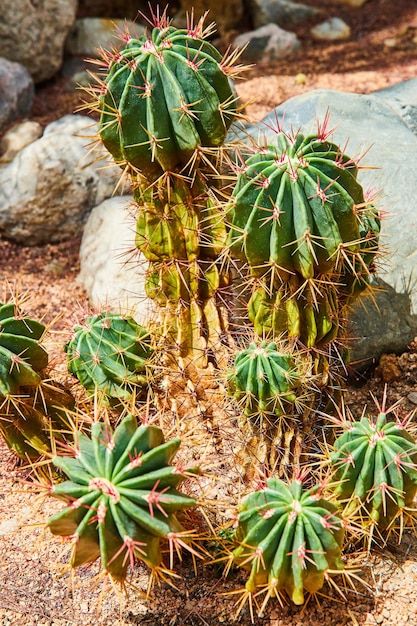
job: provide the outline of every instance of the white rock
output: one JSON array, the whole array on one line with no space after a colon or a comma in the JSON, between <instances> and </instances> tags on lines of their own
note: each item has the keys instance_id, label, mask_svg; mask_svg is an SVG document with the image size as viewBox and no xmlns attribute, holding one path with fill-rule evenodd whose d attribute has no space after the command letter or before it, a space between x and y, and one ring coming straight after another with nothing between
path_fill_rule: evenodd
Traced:
<instances>
[{"instance_id":1,"label":"white rock","mask_svg":"<svg viewBox=\"0 0 417 626\"><path fill-rule=\"evenodd\" d=\"M141 324L145 325L153 311L153 304L145 295L145 277L147 262L135 247L136 216L129 208L132 202L131 195L108 199L94 208L89 217L85 227L80 250L80 271L78 280L87 292L92 305L100 309L106 308L116 312L129 313Z\"/></svg>"},{"instance_id":2,"label":"white rock","mask_svg":"<svg viewBox=\"0 0 417 626\"><path fill-rule=\"evenodd\" d=\"M22 149L10 163L0 166L0 234L25 245L38 245L51 242L58 242L78 235L81 231L89 211L113 193L118 179L118 168L105 168L105 161L96 162L98 157L104 157L104 151L89 154L89 145L97 132L97 125L89 117L77 115L69 115L51 124L46 128L43 136Z\"/></svg>"},{"instance_id":3,"label":"white rock","mask_svg":"<svg viewBox=\"0 0 417 626\"><path fill-rule=\"evenodd\" d=\"M111 19L95 17L89 17L76 20L66 41L65 49L68 54L75 56L81 56L98 57L100 47L107 49L119 49L126 44L122 37L126 32L136 38L141 37L145 31L144 27L134 22L120 19Z\"/></svg>"},{"instance_id":4,"label":"white rock","mask_svg":"<svg viewBox=\"0 0 417 626\"><path fill-rule=\"evenodd\" d=\"M330 41L335 40L344 40L349 38L351 34L350 28L342 19L335 17L328 20L312 28L310 32L314 39Z\"/></svg>"},{"instance_id":5,"label":"white rock","mask_svg":"<svg viewBox=\"0 0 417 626\"><path fill-rule=\"evenodd\" d=\"M0 144L0 163L6 163L12 161L18 152L28 145L42 136L42 126L37 122L28 120L14 125L4 134Z\"/></svg>"},{"instance_id":6,"label":"white rock","mask_svg":"<svg viewBox=\"0 0 417 626\"><path fill-rule=\"evenodd\" d=\"M65 39L75 19L77 4L77 0L42 0L42 2L30 0L1 0L0 39L0 56L22 64L28 69L35 82L39 82L51 78L59 69L62 63Z\"/></svg>"}]
</instances>

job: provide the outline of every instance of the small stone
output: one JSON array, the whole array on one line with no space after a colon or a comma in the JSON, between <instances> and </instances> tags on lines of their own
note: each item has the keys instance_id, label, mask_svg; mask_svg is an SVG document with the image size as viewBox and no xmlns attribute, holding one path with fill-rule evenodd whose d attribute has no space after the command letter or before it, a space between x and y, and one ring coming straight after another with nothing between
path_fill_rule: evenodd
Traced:
<instances>
[{"instance_id":1,"label":"small stone","mask_svg":"<svg viewBox=\"0 0 417 626\"><path fill-rule=\"evenodd\" d=\"M411 392L407 395L407 399L412 403L416 405L417 405L417 392Z\"/></svg>"},{"instance_id":2,"label":"small stone","mask_svg":"<svg viewBox=\"0 0 417 626\"><path fill-rule=\"evenodd\" d=\"M390 617L390 611L386 608L384 608L382 612L382 616L386 619L389 619Z\"/></svg>"},{"instance_id":3,"label":"small stone","mask_svg":"<svg viewBox=\"0 0 417 626\"><path fill-rule=\"evenodd\" d=\"M384 41L384 45L387 47L394 48L397 46L397 39L395 38L386 38Z\"/></svg>"},{"instance_id":4,"label":"small stone","mask_svg":"<svg viewBox=\"0 0 417 626\"><path fill-rule=\"evenodd\" d=\"M401 368L399 365L399 357L394 354L382 354L380 358L379 363L375 370L376 375L380 377L384 383L390 384L401 379L403 375Z\"/></svg>"},{"instance_id":5,"label":"small stone","mask_svg":"<svg viewBox=\"0 0 417 626\"><path fill-rule=\"evenodd\" d=\"M17 519L13 518L9 520L6 520L0 523L0 536L6 535L11 533L17 530L19 526Z\"/></svg>"},{"instance_id":6,"label":"small stone","mask_svg":"<svg viewBox=\"0 0 417 626\"><path fill-rule=\"evenodd\" d=\"M48 263L45 267L45 271L53 276L57 278L63 274L65 269L63 265L59 260L55 259Z\"/></svg>"},{"instance_id":7,"label":"small stone","mask_svg":"<svg viewBox=\"0 0 417 626\"><path fill-rule=\"evenodd\" d=\"M295 80L296 84L302 85L306 84L307 80L307 75L303 73L299 73L295 76Z\"/></svg>"},{"instance_id":8,"label":"small stone","mask_svg":"<svg viewBox=\"0 0 417 626\"><path fill-rule=\"evenodd\" d=\"M333 41L336 40L344 40L349 38L351 34L350 28L342 19L335 17L328 20L312 28L310 32L313 38L319 40Z\"/></svg>"}]
</instances>

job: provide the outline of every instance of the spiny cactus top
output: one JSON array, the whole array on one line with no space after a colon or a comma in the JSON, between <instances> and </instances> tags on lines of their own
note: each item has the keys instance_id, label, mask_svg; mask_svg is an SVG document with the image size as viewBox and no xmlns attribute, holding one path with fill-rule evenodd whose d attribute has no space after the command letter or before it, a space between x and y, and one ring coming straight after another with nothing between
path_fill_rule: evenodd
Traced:
<instances>
[{"instance_id":1,"label":"spiny cactus top","mask_svg":"<svg viewBox=\"0 0 417 626\"><path fill-rule=\"evenodd\" d=\"M137 427L136 419L129 414L114 431L100 421L92 425L91 438L81 432L77 433L73 456L55 457L52 462L67 475L69 480L53 485L50 494L67 501L68 507L49 518L48 526L53 534L67 537L72 543L71 567L75 567L95 560L100 556L102 568L117 580L124 580L128 567L137 559L144 561L151 569L158 569L162 559L160 547L161 539L169 540L172 549L177 548L182 544L181 536L184 530L176 516L177 512L195 506L196 500L179 492L176 488L188 477L199 472L197 468L186 469L170 464L180 445L179 438L166 442L162 432L157 426L147 425Z\"/></svg>"},{"instance_id":2,"label":"spiny cactus top","mask_svg":"<svg viewBox=\"0 0 417 626\"><path fill-rule=\"evenodd\" d=\"M39 322L23 315L12 301L7 303L0 303L0 395L17 394L20 386L36 386L41 382L40 371L46 368L48 361L48 356L46 351L39 343L45 331L45 326Z\"/></svg>"},{"instance_id":3,"label":"spiny cactus top","mask_svg":"<svg viewBox=\"0 0 417 626\"><path fill-rule=\"evenodd\" d=\"M133 168L141 171L148 178L156 178L164 171L172 171L178 166L184 166L198 146L217 146L223 143L236 110L235 99L228 79L231 69L215 48L203 38L208 34L203 27L203 19L196 26L190 22L188 29L176 29L171 26L164 11L163 17L155 16L152 31L138 39L129 38L124 49L105 58L107 74L102 83L102 93L99 98L99 109L101 113L99 132L102 141L115 160L122 165L129 163Z\"/></svg>"},{"instance_id":4,"label":"spiny cactus top","mask_svg":"<svg viewBox=\"0 0 417 626\"><path fill-rule=\"evenodd\" d=\"M283 402L294 402L296 398L294 390L299 384L299 378L294 361L290 354L280 353L275 342L262 341L258 344L252 342L249 347L236 355L233 371L229 374L229 384L234 391L237 399L243 399L245 403L245 414L250 415L265 412L281 414L284 410Z\"/></svg>"},{"instance_id":5,"label":"spiny cactus top","mask_svg":"<svg viewBox=\"0 0 417 626\"><path fill-rule=\"evenodd\" d=\"M230 239L234 253L249 264L254 274L262 275L270 268L284 280L296 272L306 279L333 270L339 258L338 249L342 245L351 252L359 250L360 230L355 208L365 204L363 189L356 179L357 173L357 164L337 146L328 140L328 133L323 129L318 134L305 137L301 134L286 134L281 130L277 131L275 144L255 149L240 171L230 207L228 219L231 225Z\"/></svg>"},{"instance_id":6,"label":"spiny cactus top","mask_svg":"<svg viewBox=\"0 0 417 626\"><path fill-rule=\"evenodd\" d=\"M83 324L77 324L74 328L73 338L66 344L65 349L67 353L69 371L78 378L87 391L94 392L97 388L110 398L121 400L130 398L133 391L147 386L146 363L152 353L148 331L137 323L130 317L108 312L104 312L85 318Z\"/></svg>"},{"instance_id":7,"label":"spiny cactus top","mask_svg":"<svg viewBox=\"0 0 417 626\"><path fill-rule=\"evenodd\" d=\"M354 510L360 508L362 516L366 510L371 520L378 523L379 528L385 528L400 514L404 507L410 507L417 492L417 444L415 438L407 429L406 424L399 421L387 421L387 413L383 409L375 419L363 416L360 421L350 422L346 421L343 425L345 431L336 439L330 459L334 470L335 492L339 499L349 501L348 508Z\"/></svg>"},{"instance_id":8,"label":"spiny cactus top","mask_svg":"<svg viewBox=\"0 0 417 626\"><path fill-rule=\"evenodd\" d=\"M344 533L341 520L336 513L336 506L322 497L319 488L304 489L301 481L293 480L290 485L271 477L263 488L249 494L240 506L236 539L240 544L233 554L237 563L251 572L245 588L252 593L265 586L269 596L280 595L284 590L295 604L302 604L304 600L304 590L310 593L316 593L324 584L325 573L329 570L344 568L340 555Z\"/></svg>"}]
</instances>

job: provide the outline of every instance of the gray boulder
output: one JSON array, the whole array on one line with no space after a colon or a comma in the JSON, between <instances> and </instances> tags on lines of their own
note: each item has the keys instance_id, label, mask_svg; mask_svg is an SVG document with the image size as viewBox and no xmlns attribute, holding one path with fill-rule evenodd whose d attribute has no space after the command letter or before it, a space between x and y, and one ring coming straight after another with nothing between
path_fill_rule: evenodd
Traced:
<instances>
[{"instance_id":1,"label":"gray boulder","mask_svg":"<svg viewBox=\"0 0 417 626\"><path fill-rule=\"evenodd\" d=\"M34 86L33 81L27 69L20 64L0 58L0 130L7 125L17 119L28 115L32 107L34 95Z\"/></svg>"},{"instance_id":2,"label":"gray boulder","mask_svg":"<svg viewBox=\"0 0 417 626\"><path fill-rule=\"evenodd\" d=\"M113 193L118 179L119 170L115 168L106 168L103 159L97 164L97 158L104 156L103 152L89 153L89 145L97 132L97 126L89 117L78 115L68 115L47 126L42 137L31 143L18 152L11 162L0 166L0 235L26 245L36 245L61 241L75 236L81 232L89 211Z\"/></svg>"},{"instance_id":3,"label":"gray boulder","mask_svg":"<svg viewBox=\"0 0 417 626\"><path fill-rule=\"evenodd\" d=\"M352 336L358 338L352 353L352 358L368 364L384 352L404 350L409 342L417 335L417 292L415 285L417 278L417 168L413 167L417 160L417 78L390 88L368 95L362 95L325 90L315 90L288 100L266 116L260 125L248 126L246 130L255 138L266 135L268 141L272 141L274 133L267 125L274 126L277 118L285 129L300 128L306 132L313 130L318 120L322 122L328 110L330 114L330 126L335 128L333 138L337 144L344 146L348 140L347 152L356 156L369 150L361 164L376 168L360 170L359 179L364 187L382 191L377 205L387 214L383 221L381 242L387 257L378 271L376 281L382 290L376 294L375 303L366 300L366 313L360 304L355 308L352 318Z\"/></svg>"},{"instance_id":4,"label":"gray boulder","mask_svg":"<svg viewBox=\"0 0 417 626\"><path fill-rule=\"evenodd\" d=\"M65 39L75 19L77 4L77 0L44 0L40 2L34 2L30 0L2 0L1 5L0 34L0 55L12 61L18 62L25 66L32 76L35 82L43 81L52 77L59 69L62 62Z\"/></svg>"},{"instance_id":5,"label":"gray boulder","mask_svg":"<svg viewBox=\"0 0 417 626\"><path fill-rule=\"evenodd\" d=\"M108 19L96 17L89 17L76 20L66 40L65 49L68 54L73 56L90 57L100 57L100 47L107 49L121 49L125 44L125 42L120 35L126 31L136 38L143 36L145 30L144 26L134 23L135 22L119 19Z\"/></svg>"},{"instance_id":6,"label":"gray boulder","mask_svg":"<svg viewBox=\"0 0 417 626\"><path fill-rule=\"evenodd\" d=\"M244 49L240 58L248 63L258 63L274 61L289 56L299 48L300 42L295 34L285 31L276 24L270 23L255 30L244 33L235 38L234 43L235 47Z\"/></svg>"},{"instance_id":7,"label":"gray boulder","mask_svg":"<svg viewBox=\"0 0 417 626\"><path fill-rule=\"evenodd\" d=\"M274 23L284 28L288 28L313 17L318 13L317 9L311 6L306 5L288 0L250 0L249 5L253 24L255 28L262 26L269 23Z\"/></svg>"}]
</instances>

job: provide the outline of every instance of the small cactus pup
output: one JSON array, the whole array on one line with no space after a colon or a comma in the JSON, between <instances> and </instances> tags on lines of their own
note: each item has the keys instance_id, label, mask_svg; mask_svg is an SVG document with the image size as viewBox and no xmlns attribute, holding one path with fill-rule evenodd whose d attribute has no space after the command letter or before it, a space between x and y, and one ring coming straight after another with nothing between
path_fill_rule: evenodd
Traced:
<instances>
[{"instance_id":1,"label":"small cactus pup","mask_svg":"<svg viewBox=\"0 0 417 626\"><path fill-rule=\"evenodd\" d=\"M110 401L121 401L130 399L134 391L138 397L142 390L146 390L149 383L148 363L153 351L150 344L151 339L147 330L139 324L131 317L105 311L98 314L86 316L83 322L74 326L72 338L66 344L64 348L67 354L68 368L71 374L75 376L89 393L99 392Z\"/></svg>"},{"instance_id":2,"label":"small cactus pup","mask_svg":"<svg viewBox=\"0 0 417 626\"><path fill-rule=\"evenodd\" d=\"M314 377L311 373L311 368L306 368L310 361L294 351L288 351L288 344L279 341L255 340L248 347L237 352L232 367L227 375L229 392L234 398L237 405L239 429L244 441L244 464L253 469L253 461L271 468L287 473L290 465L300 465L302 452L300 435L310 429L304 418L309 416Z\"/></svg>"},{"instance_id":3,"label":"small cactus pup","mask_svg":"<svg viewBox=\"0 0 417 626\"><path fill-rule=\"evenodd\" d=\"M344 507L347 515L357 514L369 537L371 543L374 529L382 539L381 531L395 530L396 525L403 527L408 514L413 508L413 503L417 490L417 443L412 423L413 415L409 415L402 419L397 413L398 403L389 408L385 408L386 396L381 406L376 402L377 414L372 416L364 412L359 420L353 419L351 415L341 414L339 424L342 431L336 440L330 455L330 462L334 494Z\"/></svg>"},{"instance_id":4,"label":"small cactus pup","mask_svg":"<svg viewBox=\"0 0 417 626\"><path fill-rule=\"evenodd\" d=\"M328 575L344 568L344 564L341 558L341 548L344 536L344 530L342 520L338 514L336 505L323 497L321 486L306 488L302 479L294 479L290 484L275 478L268 478L263 486L248 494L239 507L238 524L234 539L238 544L233 553L234 562L249 572L241 605L248 599L251 607L252 600L265 593L264 600L260 609L261 615L270 598L276 597L281 600L286 594L296 605L304 604L306 594L316 594L322 587Z\"/></svg>"},{"instance_id":5,"label":"small cactus pup","mask_svg":"<svg viewBox=\"0 0 417 626\"><path fill-rule=\"evenodd\" d=\"M149 262L146 292L159 305L160 313L157 328L176 355L205 368L228 331L221 298L229 283L229 274L221 260L227 237L220 202L216 194L223 143L230 125L239 115L235 97L229 80L242 68L232 67L239 55L234 53L223 57L206 39L212 32L212 26L204 28L204 17L195 24L191 17L185 30L172 27L164 9L162 14L158 11L149 18L150 30L137 40L126 33L124 48L117 52L104 53L97 88L93 88L96 110L100 114L99 139L133 183L134 197L138 212L136 244Z\"/></svg>"},{"instance_id":6,"label":"small cactus pup","mask_svg":"<svg viewBox=\"0 0 417 626\"><path fill-rule=\"evenodd\" d=\"M171 570L174 552L179 552L182 546L195 553L194 548L189 544L194 532L185 530L179 518L182 511L196 506L196 500L177 490L181 483L200 472L196 467L184 468L171 462L180 445L180 440L176 438L166 442L160 428L150 424L138 426L135 416L127 415L114 431L108 424L97 422L91 426L91 436L77 432L74 447L68 449L68 455L54 457L53 462L69 479L51 486L50 494L66 502L66 508L50 517L47 524L51 532L68 540L72 547L70 565L74 568L94 561L100 557L102 570L117 581L125 581L129 566L133 566L135 561L142 561L150 567L154 577L170 573L163 561L161 544L168 548Z\"/></svg>"},{"instance_id":7,"label":"small cactus pup","mask_svg":"<svg viewBox=\"0 0 417 626\"><path fill-rule=\"evenodd\" d=\"M294 360L291 355L279 352L277 342L262 341L258 343L252 342L249 347L238 352L235 357L233 370L229 374L229 383L236 399L241 403L244 413L248 417L262 422L262 416L273 415L278 417L286 413L286 403L293 404L297 397L294 391L301 384Z\"/></svg>"}]
</instances>

